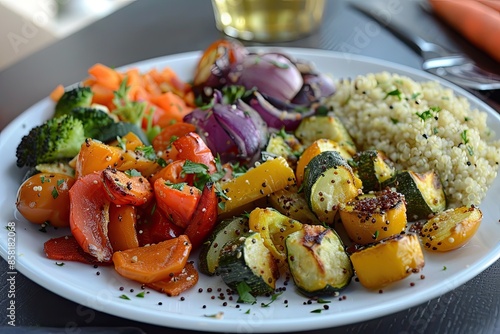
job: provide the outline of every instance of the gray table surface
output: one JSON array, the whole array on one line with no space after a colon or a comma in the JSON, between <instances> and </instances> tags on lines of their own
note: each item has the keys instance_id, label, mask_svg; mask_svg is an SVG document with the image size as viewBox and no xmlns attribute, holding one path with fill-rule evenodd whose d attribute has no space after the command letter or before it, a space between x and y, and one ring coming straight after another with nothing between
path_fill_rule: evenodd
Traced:
<instances>
[{"instance_id":1,"label":"gray table surface","mask_svg":"<svg viewBox=\"0 0 500 334\"><path fill-rule=\"evenodd\" d=\"M87 69L97 61L112 66L118 66L165 55L204 49L215 39L223 37L215 28L210 2L201 0L194 1L176 0L165 1L143 0L134 2L111 15L44 49L0 72L0 130L31 105L43 98L58 84L68 85L85 77ZM306 332L319 333L500 333L500 260L470 281L452 291L418 306L376 319L350 325ZM311 36L292 42L273 44L279 46L305 47L347 52L379 58L420 69L420 58L392 35L383 29L375 29L372 21L350 7L347 0L329 1L325 12L325 19L319 31ZM187 330L168 329L129 320L92 310L57 295L18 274L16 284L17 326L56 327L68 332L84 333L90 327L130 326L148 333L195 333ZM417 1L405 0L373 1L372 3L423 37L469 55L474 60L485 67L498 68L498 64L420 7ZM7 326L6 310L8 306L7 285L2 284L0 290L0 325ZM7 262L0 260L1 282L7 282ZM479 94L480 98L493 106L498 107L488 94ZM0 332L5 332L7 327L0 327Z\"/></svg>"}]
</instances>

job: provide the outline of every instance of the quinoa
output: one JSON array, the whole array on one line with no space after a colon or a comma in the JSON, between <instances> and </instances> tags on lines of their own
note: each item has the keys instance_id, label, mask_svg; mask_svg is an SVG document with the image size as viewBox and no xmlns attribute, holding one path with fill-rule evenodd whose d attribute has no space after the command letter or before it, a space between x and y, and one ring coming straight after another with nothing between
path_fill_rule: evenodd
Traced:
<instances>
[{"instance_id":1,"label":"quinoa","mask_svg":"<svg viewBox=\"0 0 500 334\"><path fill-rule=\"evenodd\" d=\"M434 81L416 82L407 77L386 72L357 76L354 80L346 79L340 80L337 84L337 91L327 102L334 115L340 118L355 142L358 150L375 149L383 151L394 163L398 170L410 170L420 173L433 170L439 174L447 199L449 208L464 205L479 205L496 176L500 157L500 141L496 139L495 134L487 125L487 113L476 109L472 109L467 99Z\"/></svg>"}]
</instances>

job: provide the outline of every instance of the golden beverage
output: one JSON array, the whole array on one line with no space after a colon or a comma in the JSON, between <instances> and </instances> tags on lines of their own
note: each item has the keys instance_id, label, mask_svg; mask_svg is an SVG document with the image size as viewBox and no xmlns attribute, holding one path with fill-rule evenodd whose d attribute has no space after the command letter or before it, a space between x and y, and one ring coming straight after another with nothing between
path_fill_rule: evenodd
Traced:
<instances>
[{"instance_id":1,"label":"golden beverage","mask_svg":"<svg viewBox=\"0 0 500 334\"><path fill-rule=\"evenodd\" d=\"M217 28L232 37L248 40L267 42L293 40L308 35L319 27L323 16L323 12L325 4L325 0L212 0L215 16Z\"/></svg>"}]
</instances>

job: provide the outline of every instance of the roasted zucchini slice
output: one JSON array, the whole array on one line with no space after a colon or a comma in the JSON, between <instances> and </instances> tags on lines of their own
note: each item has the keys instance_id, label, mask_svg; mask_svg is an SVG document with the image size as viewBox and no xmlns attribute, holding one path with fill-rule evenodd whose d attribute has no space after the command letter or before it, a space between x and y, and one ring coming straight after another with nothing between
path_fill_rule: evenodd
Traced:
<instances>
[{"instance_id":1,"label":"roasted zucchini slice","mask_svg":"<svg viewBox=\"0 0 500 334\"><path fill-rule=\"evenodd\" d=\"M294 169L297 162L298 158L302 150L302 145L294 135L289 134L282 132L274 133L270 135L267 146L264 153L270 154L275 157L280 156L284 158L289 163L290 167Z\"/></svg>"},{"instance_id":2,"label":"roasted zucchini slice","mask_svg":"<svg viewBox=\"0 0 500 334\"><path fill-rule=\"evenodd\" d=\"M304 224L320 224L320 222L314 213L310 209L304 196L304 192L299 192L293 186L288 189L286 188L275 192L269 195L268 200L271 206L283 214L288 217L296 220Z\"/></svg>"},{"instance_id":3,"label":"roasted zucchini slice","mask_svg":"<svg viewBox=\"0 0 500 334\"><path fill-rule=\"evenodd\" d=\"M290 218L271 208L256 208L250 212L248 223L250 230L260 233L266 247L270 250L278 265L286 264L285 239L289 234L302 229L302 225L300 222Z\"/></svg>"},{"instance_id":4,"label":"roasted zucchini slice","mask_svg":"<svg viewBox=\"0 0 500 334\"><path fill-rule=\"evenodd\" d=\"M270 293L274 291L279 273L274 259L271 253L264 244L264 241L258 232L250 232L226 244L220 254L219 265L216 272L229 287L235 291L240 283L245 282L250 289L250 293L255 296Z\"/></svg>"},{"instance_id":5,"label":"roasted zucchini slice","mask_svg":"<svg viewBox=\"0 0 500 334\"><path fill-rule=\"evenodd\" d=\"M350 258L358 279L363 286L370 289L379 289L389 284L405 278L413 272L418 272L424 267L425 263L421 246L417 234L398 234L373 244L368 245L361 249L351 254Z\"/></svg>"},{"instance_id":6,"label":"roasted zucchini slice","mask_svg":"<svg viewBox=\"0 0 500 334\"><path fill-rule=\"evenodd\" d=\"M394 187L396 191L403 194L407 203L407 218L409 222L424 219L428 219L430 215L440 212L446 209L446 199L441 181L438 175L435 171L430 171L421 174L411 171L403 171L396 174L395 176L383 183L383 187Z\"/></svg>"},{"instance_id":7,"label":"roasted zucchini slice","mask_svg":"<svg viewBox=\"0 0 500 334\"><path fill-rule=\"evenodd\" d=\"M295 131L295 136L301 141L304 146L310 146L315 140L322 139L330 139L335 141L352 155L356 153L356 147L352 138L347 130L340 120L337 117L330 115L324 116L312 116L303 119Z\"/></svg>"},{"instance_id":8,"label":"roasted zucchini slice","mask_svg":"<svg viewBox=\"0 0 500 334\"><path fill-rule=\"evenodd\" d=\"M374 150L367 150L356 153L353 157L351 165L359 178L361 179L363 186L363 192L367 193L371 191L378 191L382 189L382 183L391 178L397 173L393 163L382 151Z\"/></svg>"},{"instance_id":9,"label":"roasted zucchini slice","mask_svg":"<svg viewBox=\"0 0 500 334\"><path fill-rule=\"evenodd\" d=\"M422 242L424 248L433 251L449 251L460 247L467 243L474 235L479 227L482 220L482 213L480 209L474 206L462 206L460 207L446 210L437 214L423 225L420 233Z\"/></svg>"},{"instance_id":10,"label":"roasted zucchini slice","mask_svg":"<svg viewBox=\"0 0 500 334\"><path fill-rule=\"evenodd\" d=\"M340 204L345 203L353 199L361 193L361 181L355 175L346 160L336 151L326 151L319 154L310 161L306 168L304 178L304 194L309 207L317 216L320 221L329 224L333 223Z\"/></svg>"},{"instance_id":11,"label":"roasted zucchini slice","mask_svg":"<svg viewBox=\"0 0 500 334\"><path fill-rule=\"evenodd\" d=\"M319 139L315 141L304 150L300 156L296 168L296 175L297 183L300 187L304 177L304 172L307 165L312 159L320 153L326 151L335 151L339 152L342 157L347 160L351 160L352 156L345 148L340 145L335 141L330 139Z\"/></svg>"},{"instance_id":12,"label":"roasted zucchini slice","mask_svg":"<svg viewBox=\"0 0 500 334\"><path fill-rule=\"evenodd\" d=\"M202 273L209 275L214 275L218 266L220 253L224 245L230 241L234 240L249 232L248 223L248 218L241 216L237 217L229 218L220 222L215 228L205 243L200 248L198 268Z\"/></svg>"},{"instance_id":13,"label":"roasted zucchini slice","mask_svg":"<svg viewBox=\"0 0 500 334\"><path fill-rule=\"evenodd\" d=\"M360 195L353 200L340 206L340 217L344 227L348 235L352 241L358 244L368 244L400 233L405 229L407 221L406 216L406 203L403 195L388 188L378 192Z\"/></svg>"},{"instance_id":14,"label":"roasted zucchini slice","mask_svg":"<svg viewBox=\"0 0 500 334\"><path fill-rule=\"evenodd\" d=\"M311 296L332 295L348 286L351 281L353 274L352 264L341 240L334 230L325 227L321 225L304 225L303 229L290 234L285 240L287 256L290 272L295 284L302 293L307 296Z\"/></svg>"}]
</instances>

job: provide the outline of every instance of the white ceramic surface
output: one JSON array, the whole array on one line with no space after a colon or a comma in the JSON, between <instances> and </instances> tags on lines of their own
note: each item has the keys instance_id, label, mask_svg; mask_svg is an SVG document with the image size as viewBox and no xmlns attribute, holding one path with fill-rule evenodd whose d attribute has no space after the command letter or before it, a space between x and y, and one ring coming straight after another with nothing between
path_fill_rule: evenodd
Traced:
<instances>
[{"instance_id":1,"label":"white ceramic surface","mask_svg":"<svg viewBox=\"0 0 500 334\"><path fill-rule=\"evenodd\" d=\"M219 286L224 293L226 288L219 278L201 275L197 287L182 295L186 299L181 302L180 297L169 297L153 291L140 298L134 296L141 291L140 285L121 277L111 268L100 267L96 269L91 266L68 262L63 266L58 266L43 255L43 242L51 237L68 234L70 230L62 229L41 233L38 226L28 223L17 213L14 205L17 191L23 172L15 166L15 149L23 135L51 115L53 104L50 100L44 99L27 110L0 133L0 148L4 161L0 166L0 178L2 185L0 196L0 223L6 226L10 221L15 223L16 269L40 285L70 300L97 310L125 318L163 326L205 331L229 332L287 332L309 330L344 325L386 315L420 304L454 289L480 273L500 257L500 209L493 195L500 193L500 178L496 179L481 207L484 214L482 225L470 243L461 249L443 254L426 254L426 266L420 274L415 274L402 281L385 288L382 294L364 289L359 283L354 282L340 295L348 298L340 301L338 296L330 298L329 309L316 314L310 311L323 308L323 304L314 303L304 305L306 299L295 292L291 282L286 291L267 307L262 307L261 302L269 302L270 298L259 298L257 304L236 306L235 301L217 299ZM318 69L338 77L343 77L385 70L406 75L416 80L437 80L433 76L414 69L376 59L317 50L291 48L283 50L297 57L313 61ZM153 67L162 68L169 65L184 79L191 78L200 52L193 52L154 59L127 66L138 67L143 71ZM488 113L488 124L496 133L500 134L500 117L495 111L468 93L442 80L443 85L453 88L458 93L470 99L471 104ZM7 258L8 244L8 230L2 226L0 230L0 252L3 258ZM224 313L221 318L211 317L220 312ZM123 294L127 295L130 300L118 298ZM207 287L212 287L213 293L207 293ZM422 273L426 279L419 278Z\"/></svg>"}]
</instances>

